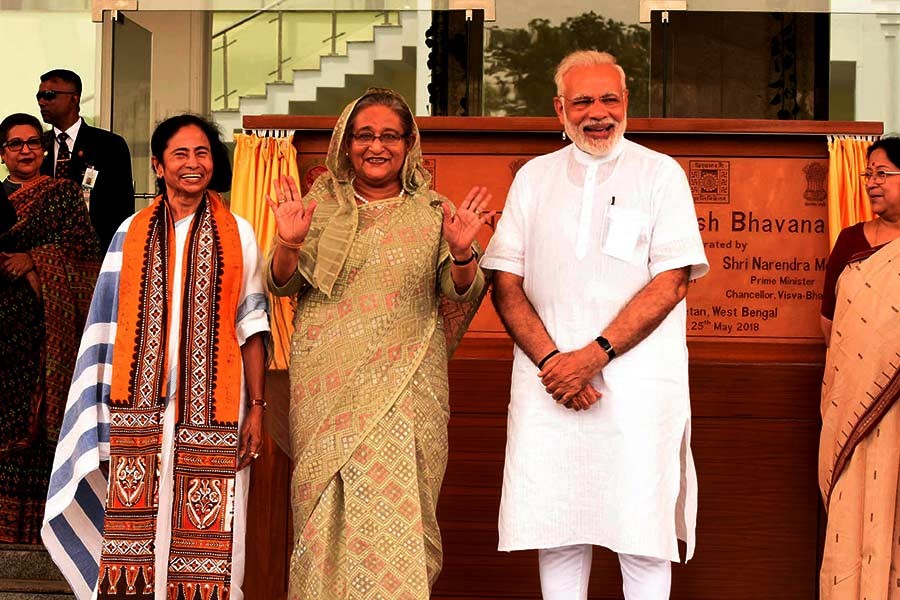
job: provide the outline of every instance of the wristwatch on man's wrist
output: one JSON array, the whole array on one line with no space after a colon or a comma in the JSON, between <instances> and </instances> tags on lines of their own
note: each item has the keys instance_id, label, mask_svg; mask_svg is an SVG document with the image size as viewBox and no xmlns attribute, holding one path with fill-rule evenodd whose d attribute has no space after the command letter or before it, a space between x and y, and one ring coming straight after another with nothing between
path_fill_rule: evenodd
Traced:
<instances>
[{"instance_id":1,"label":"wristwatch on man's wrist","mask_svg":"<svg viewBox=\"0 0 900 600\"><path fill-rule=\"evenodd\" d=\"M595 340L599 346L603 349L608 356L610 361L616 357L616 353L614 349L610 343L606 338L601 335L596 338Z\"/></svg>"}]
</instances>

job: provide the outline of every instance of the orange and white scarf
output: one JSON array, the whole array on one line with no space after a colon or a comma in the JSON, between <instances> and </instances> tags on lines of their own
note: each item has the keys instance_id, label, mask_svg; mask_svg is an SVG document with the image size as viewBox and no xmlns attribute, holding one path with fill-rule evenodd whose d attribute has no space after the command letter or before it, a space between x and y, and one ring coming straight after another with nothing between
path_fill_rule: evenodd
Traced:
<instances>
[{"instance_id":1,"label":"orange and white scarf","mask_svg":"<svg viewBox=\"0 0 900 600\"><path fill-rule=\"evenodd\" d=\"M153 598L155 539L157 517L163 420L167 399L176 403L174 488L167 584L167 600L228 600L231 573L232 531L242 362L235 327L243 270L241 244L235 219L216 194L209 192L197 209L186 244L182 272L183 306L173 307L170 300L174 270L174 224L168 205L161 196L135 216L125 239L123 256L133 259L122 264L110 403L110 473L99 576L98 598ZM170 316L173 310L182 310L177 357L167 356ZM178 389L167 390L169 361L178 360Z\"/></svg>"}]
</instances>

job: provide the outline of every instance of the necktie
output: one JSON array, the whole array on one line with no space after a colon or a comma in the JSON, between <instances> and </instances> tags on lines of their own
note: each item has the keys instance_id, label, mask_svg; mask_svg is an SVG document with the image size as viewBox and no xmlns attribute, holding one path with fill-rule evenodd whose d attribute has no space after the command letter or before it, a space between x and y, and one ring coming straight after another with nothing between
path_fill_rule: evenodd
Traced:
<instances>
[{"instance_id":1,"label":"necktie","mask_svg":"<svg viewBox=\"0 0 900 600\"><path fill-rule=\"evenodd\" d=\"M61 178L72 179L71 160L71 154L67 142L69 138L68 133L62 132L57 135L58 146L58 150L55 171L55 178Z\"/></svg>"}]
</instances>

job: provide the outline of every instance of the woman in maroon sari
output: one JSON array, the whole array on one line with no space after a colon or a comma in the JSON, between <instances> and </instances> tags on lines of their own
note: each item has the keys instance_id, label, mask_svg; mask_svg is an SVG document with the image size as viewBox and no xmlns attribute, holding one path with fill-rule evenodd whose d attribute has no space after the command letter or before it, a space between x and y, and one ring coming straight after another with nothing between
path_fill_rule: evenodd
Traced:
<instances>
[{"instance_id":1,"label":"woman in maroon sari","mask_svg":"<svg viewBox=\"0 0 900 600\"><path fill-rule=\"evenodd\" d=\"M829 346L823 378L821 404L823 423L819 455L819 483L828 516L820 583L821 600L900 599L900 419L900 263L900 138L884 138L870 146L864 180L875 218L842 231L828 261L822 313L823 327Z\"/></svg>"},{"instance_id":2,"label":"woman in maroon sari","mask_svg":"<svg viewBox=\"0 0 900 600\"><path fill-rule=\"evenodd\" d=\"M81 333L100 264L99 245L79 188L75 183L39 175L43 156L41 122L28 114L12 114L0 123L0 156L10 172L0 191L0 331L0 457L0 543L38 543L50 470Z\"/></svg>"}]
</instances>

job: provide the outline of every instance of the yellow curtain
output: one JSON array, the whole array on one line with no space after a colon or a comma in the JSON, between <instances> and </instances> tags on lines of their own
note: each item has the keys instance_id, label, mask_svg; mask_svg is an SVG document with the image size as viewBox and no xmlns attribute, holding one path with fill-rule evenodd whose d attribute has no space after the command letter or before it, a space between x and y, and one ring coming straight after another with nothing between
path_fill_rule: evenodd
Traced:
<instances>
[{"instance_id":1,"label":"yellow curtain","mask_svg":"<svg viewBox=\"0 0 900 600\"><path fill-rule=\"evenodd\" d=\"M828 217L829 249L833 248L838 235L842 229L862 221L870 220L872 216L871 208L861 175L865 171L867 162L866 151L875 138L868 136L849 138L850 137L829 136L828 142L829 156L828 197Z\"/></svg>"},{"instance_id":2,"label":"yellow curtain","mask_svg":"<svg viewBox=\"0 0 900 600\"><path fill-rule=\"evenodd\" d=\"M256 135L236 134L232 188L231 193L231 210L244 218L253 226L260 247L264 256L268 255L275 233L275 220L265 200L266 193L274 195L273 182L282 175L289 175L299 181L296 150L290 137L260 137ZM274 350L271 365L274 369L288 369L289 359L290 338L293 331L293 309L290 299L270 296L271 321Z\"/></svg>"}]
</instances>

